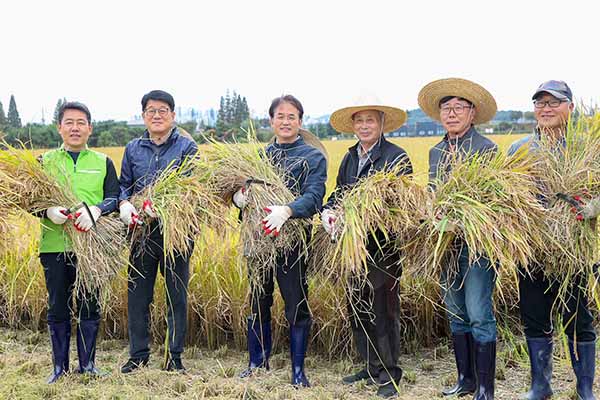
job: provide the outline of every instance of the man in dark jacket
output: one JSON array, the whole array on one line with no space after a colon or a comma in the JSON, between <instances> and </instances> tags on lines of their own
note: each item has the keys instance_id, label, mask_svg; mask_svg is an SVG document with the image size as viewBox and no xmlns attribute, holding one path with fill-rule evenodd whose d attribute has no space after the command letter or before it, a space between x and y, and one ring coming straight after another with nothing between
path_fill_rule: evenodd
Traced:
<instances>
[{"instance_id":1,"label":"man in dark jacket","mask_svg":"<svg viewBox=\"0 0 600 400\"><path fill-rule=\"evenodd\" d=\"M484 256L470 257L469 250L463 240L455 240L454 247L457 273L449 273L450 267L445 269L441 278L445 304L449 317L458 376L457 385L442 392L444 396L456 395L460 396L475 392L473 399L478 400L488 400L494 398L494 385L497 329L493 308L492 294L496 277L495 270ZM421 108L430 117L441 122L447 133L443 139L429 151L429 174L432 187L446 179L455 159L479 153L495 152L498 148L493 142L479 134L474 126L491 120L496 112L496 103L492 96L486 89L475 83L464 79L452 78L437 80L428 84L420 91L418 101ZM458 229L454 224L450 224L453 229Z\"/></svg>"},{"instance_id":2,"label":"man in dark jacket","mask_svg":"<svg viewBox=\"0 0 600 400\"><path fill-rule=\"evenodd\" d=\"M543 265L529 265L529 273L519 274L520 310L528 347L531 371L531 390L523 397L529 400L543 400L551 397L553 393L551 388L553 339L552 309L556 303L560 282L552 281L545 277ZM586 287L587 276L579 276L576 281L571 283L565 305L559 304L569 343L569 347L572 364L577 380L576 388L579 399L590 400L595 398L592 390L595 372L595 349L596 335L593 323L594 319L589 309L589 301L582 287ZM551 80L541 84L532 97L537 125L534 133L513 143L509 149L509 154L513 154L523 147L532 152L539 148L541 140L554 140L558 152L566 145L565 136L569 117L574 108L572 91L564 81ZM597 199L593 199L581 211L582 223L596 218L600 212Z\"/></svg>"},{"instance_id":3,"label":"man in dark jacket","mask_svg":"<svg viewBox=\"0 0 600 400\"><path fill-rule=\"evenodd\" d=\"M402 370L398 364L400 354L399 281L402 272L399 255L392 243L383 243L384 237L370 237L367 246L370 256L367 276L369 283L347 293L348 311L351 321L353 336L357 351L365 366L359 372L343 378L343 383L348 384L367 379L380 385L377 394L381 397L390 397L396 395L402 374ZM403 164L401 174L412 174L412 166L406 152L401 148L386 140L383 134L398 129L406 121L406 113L402 110L391 107L376 105L363 105L339 109L331 115L330 122L333 128L342 133L354 133L358 139L358 143L349 148L341 163L338 173L335 191L330 196L321 216L323 226L329 235L334 231L338 218L332 210L343 193L364 178L377 171L390 169L399 164Z\"/></svg>"},{"instance_id":4,"label":"man in dark jacket","mask_svg":"<svg viewBox=\"0 0 600 400\"><path fill-rule=\"evenodd\" d=\"M291 218L310 219L321 210L327 176L327 163L324 151L310 144L308 139L317 141L309 132L301 130L303 108L299 100L289 94L274 99L269 109L271 123L275 136L275 141L267 147L266 152L271 162L286 174L286 185L297 198L286 205L272 205L267 208L268 213L263 221L263 228L266 235L278 235L286 221ZM290 326L290 347L292 366L291 385L309 387L309 382L304 372L304 362L312 321L307 299L308 291L306 276L306 247L299 243L294 249L279 256L276 262L276 277L285 305L285 314ZM265 276L261 287L251 287L251 300L252 314L248 319L248 346L250 358L248 369L242 373L242 377L250 376L255 368L268 368L268 361L272 347L271 334L271 310L274 288L273 275ZM234 204L241 209L247 204L247 193L240 189L233 197ZM248 266L252 274L252 265Z\"/></svg>"},{"instance_id":5,"label":"man in dark jacket","mask_svg":"<svg viewBox=\"0 0 600 400\"><path fill-rule=\"evenodd\" d=\"M189 278L189 260L192 254L177 254L174 260L165 256L163 249L163 236L150 202L144 202L143 211L151 218L150 235L144 242L134 243L131 249L128 290L128 325L130 349L130 358L120 370L124 373L129 373L141 366L146 365L149 359L149 328L150 312L149 308L153 298L154 286L158 269L164 275L167 293L168 331L169 356L164 368L169 371L185 371L181 359L185 338L187 322L187 289ZM120 182L120 217L127 226L133 227L140 222L138 212L129 201L130 197L153 183L165 168L178 166L188 157L193 157L197 151L197 145L191 138L180 133L175 126L174 99L170 94L160 90L153 90L142 97L143 118L147 129L141 137L133 140L127 144L122 162Z\"/></svg>"},{"instance_id":6,"label":"man in dark jacket","mask_svg":"<svg viewBox=\"0 0 600 400\"><path fill-rule=\"evenodd\" d=\"M44 170L61 184L72 190L78 201L87 203L89 207L82 206L70 214L68 209L72 204L57 205L49 208L43 213L39 257L44 270L46 287L48 292L48 311L47 315L53 355L53 371L47 382L52 384L65 373L69 371L69 353L71 330L71 319L74 310L77 323L77 349L79 361L78 372L96 375L101 374L95 366L96 341L100 323L100 308L98 300L98 293L73 293L77 270L77 259L72 250L72 244L65 232L64 224L73 221L76 229L85 235L101 216L109 214L116 210L119 187L116 171L111 159L104 154L88 149L87 143L92 131L91 113L84 104L77 102L67 102L62 105L58 114L58 130L63 142L62 148L45 152L41 158ZM72 297L76 299L76 310L72 309Z\"/></svg>"}]
</instances>

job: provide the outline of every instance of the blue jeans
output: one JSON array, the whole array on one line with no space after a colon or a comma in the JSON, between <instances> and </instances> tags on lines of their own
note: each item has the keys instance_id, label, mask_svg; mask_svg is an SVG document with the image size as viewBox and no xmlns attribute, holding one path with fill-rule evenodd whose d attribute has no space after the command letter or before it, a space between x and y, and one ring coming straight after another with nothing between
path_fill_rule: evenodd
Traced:
<instances>
[{"instance_id":1,"label":"blue jeans","mask_svg":"<svg viewBox=\"0 0 600 400\"><path fill-rule=\"evenodd\" d=\"M458 272L450 275L444 270L441 279L445 303L452 334L471 333L475 340L481 343L492 342L496 340L497 334L496 322L493 310L492 292L495 284L496 274L494 268L490 268L490 262L482 256L472 264L469 263L469 252L467 247L463 242L458 258Z\"/></svg>"}]
</instances>

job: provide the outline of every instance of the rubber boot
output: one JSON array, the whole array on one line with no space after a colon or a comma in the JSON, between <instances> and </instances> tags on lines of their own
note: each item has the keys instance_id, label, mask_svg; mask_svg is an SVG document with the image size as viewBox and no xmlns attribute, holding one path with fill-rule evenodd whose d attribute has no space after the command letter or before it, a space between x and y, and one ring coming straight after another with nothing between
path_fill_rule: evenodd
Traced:
<instances>
[{"instance_id":1,"label":"rubber boot","mask_svg":"<svg viewBox=\"0 0 600 400\"><path fill-rule=\"evenodd\" d=\"M473 353L473 340L471 332L465 333L453 334L452 336L454 352L458 376L456 384L451 388L443 390L442 393L445 396L451 396L455 395L459 397L474 393L476 389L476 382L474 370Z\"/></svg>"},{"instance_id":2,"label":"rubber boot","mask_svg":"<svg viewBox=\"0 0 600 400\"><path fill-rule=\"evenodd\" d=\"M263 368L269 371L269 360L272 348L272 341L271 322L269 321L260 324L257 318L250 316L248 319L248 337L247 335L249 358L249 364L247 369L240 374L241 379L242 378L250 377L256 368Z\"/></svg>"},{"instance_id":3,"label":"rubber boot","mask_svg":"<svg viewBox=\"0 0 600 400\"><path fill-rule=\"evenodd\" d=\"M596 400L592 390L595 373L595 341L587 342L577 342L575 352L575 347L573 342L569 339L569 347L572 365L577 381L576 387L579 400Z\"/></svg>"},{"instance_id":4,"label":"rubber boot","mask_svg":"<svg viewBox=\"0 0 600 400\"><path fill-rule=\"evenodd\" d=\"M473 398L475 400L494 400L494 394L495 371L496 357L496 342L481 343L474 340L475 358L475 368L477 379L477 389Z\"/></svg>"},{"instance_id":5,"label":"rubber boot","mask_svg":"<svg viewBox=\"0 0 600 400\"><path fill-rule=\"evenodd\" d=\"M69 353L71 330L70 320L65 322L49 322L48 324L51 342L53 358L53 371L47 380L48 385L54 383L62 376L69 371Z\"/></svg>"},{"instance_id":6,"label":"rubber boot","mask_svg":"<svg viewBox=\"0 0 600 400\"><path fill-rule=\"evenodd\" d=\"M542 337L540 338L526 338L530 362L531 372L531 387L529 391L520 398L523 400L544 400L548 399L552 396L553 392L551 388L552 368L552 350L553 346L552 337Z\"/></svg>"},{"instance_id":7,"label":"rubber boot","mask_svg":"<svg viewBox=\"0 0 600 400\"><path fill-rule=\"evenodd\" d=\"M311 323L309 320L308 322L302 325L295 324L290 326L290 349L291 353L292 375L291 382L293 386L311 387L304 371L304 362L309 338Z\"/></svg>"},{"instance_id":8,"label":"rubber boot","mask_svg":"<svg viewBox=\"0 0 600 400\"><path fill-rule=\"evenodd\" d=\"M77 347L79 366L78 372L83 373L90 374L97 377L103 376L106 374L95 367L95 361L96 342L100 323L100 320L81 320L77 327Z\"/></svg>"}]
</instances>

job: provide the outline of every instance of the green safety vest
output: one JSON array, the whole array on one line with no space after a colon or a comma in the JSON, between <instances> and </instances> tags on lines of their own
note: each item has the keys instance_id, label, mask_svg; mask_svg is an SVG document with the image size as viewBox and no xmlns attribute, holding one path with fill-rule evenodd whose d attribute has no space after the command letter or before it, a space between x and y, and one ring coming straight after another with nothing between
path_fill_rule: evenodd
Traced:
<instances>
[{"instance_id":1,"label":"green safety vest","mask_svg":"<svg viewBox=\"0 0 600 400\"><path fill-rule=\"evenodd\" d=\"M48 152L42 156L43 167L46 172L57 180L59 184L72 191L80 202L85 202L90 206L101 203L104 198L104 181L106 174L106 155L86 148L79 155L75 164L69 153L62 147ZM42 218L42 230L40 244L40 253L49 253L71 251L71 242L62 225L56 225L47 218ZM59 205L67 208L75 206L76 204Z\"/></svg>"}]
</instances>

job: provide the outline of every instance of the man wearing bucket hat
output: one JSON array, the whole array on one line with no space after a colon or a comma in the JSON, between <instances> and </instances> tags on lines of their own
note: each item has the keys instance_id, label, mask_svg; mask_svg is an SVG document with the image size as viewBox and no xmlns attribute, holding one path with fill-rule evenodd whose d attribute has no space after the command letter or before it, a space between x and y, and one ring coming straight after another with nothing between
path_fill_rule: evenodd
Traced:
<instances>
[{"instance_id":1,"label":"man wearing bucket hat","mask_svg":"<svg viewBox=\"0 0 600 400\"><path fill-rule=\"evenodd\" d=\"M456 395L460 396L473 393L476 400L493 399L497 332L493 308L492 296L495 279L495 273L488 260L481 255L470 263L469 251L463 241L457 240L455 244L458 272L451 276L447 272L443 273L441 279L444 292L444 300L450 321L455 357L458 373L458 380L455 386L442 392L444 396ZM485 88L468 80L456 78L435 80L427 85L419 92L418 101L421 108L430 118L441 122L447 132L443 139L429 151L429 177L433 187L449 173L452 165L451 161L458 157L466 157L477 153L494 152L498 149L495 144L477 132L475 125L487 122L493 118L497 109L495 100Z\"/></svg>"},{"instance_id":2,"label":"man wearing bucket hat","mask_svg":"<svg viewBox=\"0 0 600 400\"><path fill-rule=\"evenodd\" d=\"M402 374L402 370L398 364L400 352L400 334L398 281L401 275L400 256L392 244L385 244L385 238L377 236L368 239L367 247L370 256L368 277L369 283L361 286L360 290L347 293L348 311L350 316L354 341L365 368L354 374L343 378L343 384L351 384L363 380L379 384L377 394L381 397L390 397L396 395ZM357 106L343 108L336 111L330 116L330 123L335 130L342 133L354 133L358 139L358 143L349 148L342 161L338 172L335 190L329 198L321 216L323 226L329 235L335 232L335 224L341 222L331 209L342 194L362 179L377 171L390 169L401 164L400 174L412 174L412 166L406 152L401 148L387 140L384 135L401 127L406 120L406 113L400 109L382 105L377 101L370 101Z\"/></svg>"},{"instance_id":3,"label":"man wearing bucket hat","mask_svg":"<svg viewBox=\"0 0 600 400\"><path fill-rule=\"evenodd\" d=\"M528 348L531 370L531 390L522 397L529 400L540 400L549 398L553 393L551 387L553 338L552 309L558 295L559 282L547 280L543 272L543 265L534 265L529 268L530 273L519 274L520 310ZM594 319L589 310L588 299L581 287L585 287L585 278L581 278L570 286L568 299L562 310L562 319L565 323L565 331L568 339L571 361L577 380L576 386L578 398L586 400L595 399L592 389L595 372L595 347L596 335L593 323ZM537 125L534 133L513 143L509 149L509 154L513 154L522 148L527 148L531 151L535 151L545 137L564 145L568 119L574 108L572 92L568 85L562 81L551 80L541 84L533 94L534 114L537 121ZM583 206L579 214L583 220L595 219L600 213L599 200L594 199Z\"/></svg>"},{"instance_id":4,"label":"man wearing bucket hat","mask_svg":"<svg viewBox=\"0 0 600 400\"><path fill-rule=\"evenodd\" d=\"M101 216L109 214L116 210L119 188L117 175L113 162L104 154L88 149L87 144L89 137L92 133L92 124L90 111L84 104L77 102L66 102L60 108L58 114L58 130L63 142L62 148L44 153L41 158L44 170L62 185L72 188L75 196L82 202L77 209L70 211L67 204L59 205L48 208L43 214L39 258L44 270L46 287L48 292L48 309L47 316L53 356L53 371L47 382L52 384L69 370L69 352L71 332L72 298L76 299L77 336L76 340L79 365L77 372L97 376L102 374L95 366L96 342L100 324L100 309L98 293L73 293L77 270L77 259L72 250L72 243L66 235L64 225L72 221L76 229L84 234L92 228Z\"/></svg>"},{"instance_id":5,"label":"man wearing bucket hat","mask_svg":"<svg viewBox=\"0 0 600 400\"><path fill-rule=\"evenodd\" d=\"M178 253L174 259L166 256L163 249L163 234L150 201L145 201L142 212L150 219L148 223L150 232L147 239L133 243L131 248L128 289L128 325L130 358L121 368L121 373L129 373L148 363L150 351L150 305L153 300L154 287L158 271L165 276L167 306L168 355L162 368L168 371L185 371L181 358L184 346L187 324L187 289L189 278L189 265L191 253ZM140 219L137 209L128 201L132 196L142 191L156 180L165 169L179 166L186 158L194 157L197 151L197 145L189 135L180 132L175 125L174 98L168 93L161 90L152 90L143 96L141 102L143 119L147 129L142 136L131 141L127 144L122 162L120 182L120 218L131 229L135 229L139 223Z\"/></svg>"},{"instance_id":6,"label":"man wearing bucket hat","mask_svg":"<svg viewBox=\"0 0 600 400\"><path fill-rule=\"evenodd\" d=\"M292 95L284 95L273 100L269 109L270 122L275 135L274 140L266 149L266 153L273 164L286 173L286 185L297 198L290 203L269 206L263 222L263 229L266 235L278 235L286 222L291 218L303 218L310 219L321 210L327 176L327 162L325 149L315 136L301 128L304 111L301 102ZM303 244L299 244L292 249L277 257L276 265L276 277L285 305L285 315L290 327L290 347L292 371L291 384L297 387L306 387L310 386L304 371L304 361L308 344L312 318L308 305L308 287L306 277L306 249ZM267 276L260 287L251 287L251 302L252 314L248 319L248 347L250 359L248 368L242 373L240 377L248 377L258 368L269 368L268 362L272 347L271 322L271 307L273 303L274 282L272 274ZM242 210L246 205L248 200L248 192L241 189L233 195L233 203ZM310 230L305 233L310 238Z\"/></svg>"}]
</instances>

